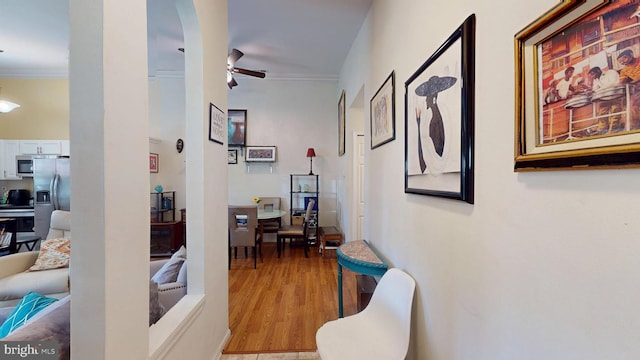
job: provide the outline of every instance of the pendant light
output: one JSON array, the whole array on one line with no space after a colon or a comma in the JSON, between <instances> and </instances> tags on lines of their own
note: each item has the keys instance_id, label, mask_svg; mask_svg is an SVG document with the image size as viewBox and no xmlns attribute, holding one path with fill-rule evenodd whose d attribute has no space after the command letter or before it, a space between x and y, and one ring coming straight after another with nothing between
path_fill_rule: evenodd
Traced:
<instances>
[{"instance_id":1,"label":"pendant light","mask_svg":"<svg viewBox=\"0 0 640 360\"><path fill-rule=\"evenodd\" d=\"M15 109L21 106L17 104L6 100L1 100L0 98L0 113L6 113L10 112ZM1 91L1 87L0 89Z\"/></svg>"}]
</instances>

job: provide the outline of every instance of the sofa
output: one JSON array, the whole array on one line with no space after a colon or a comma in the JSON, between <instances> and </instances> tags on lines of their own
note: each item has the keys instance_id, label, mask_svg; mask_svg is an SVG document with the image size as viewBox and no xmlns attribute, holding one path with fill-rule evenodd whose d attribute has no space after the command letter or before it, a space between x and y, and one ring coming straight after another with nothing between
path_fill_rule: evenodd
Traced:
<instances>
[{"instance_id":1,"label":"sofa","mask_svg":"<svg viewBox=\"0 0 640 360\"><path fill-rule=\"evenodd\" d=\"M158 299L165 312L172 308L187 292L187 288L186 271L187 265L186 260L181 264L181 266L175 282L164 283L158 285ZM150 261L150 279L166 264L171 260L169 259Z\"/></svg>"},{"instance_id":2,"label":"sofa","mask_svg":"<svg viewBox=\"0 0 640 360\"><path fill-rule=\"evenodd\" d=\"M70 293L69 268L62 268L29 272L27 270L35 264L40 251L28 251L0 257L0 307L6 307L15 305L30 291L36 292L49 297L62 298ZM50 228L46 239L57 239L62 238L71 239L70 220L70 211L55 210L51 215Z\"/></svg>"},{"instance_id":3,"label":"sofa","mask_svg":"<svg viewBox=\"0 0 640 360\"><path fill-rule=\"evenodd\" d=\"M58 360L65 360L70 359L70 300L71 296L68 295L43 309L27 321L20 327L5 337L0 339L1 342L8 341L55 341L58 346L56 352ZM14 308L12 307L0 308L0 324L4 322Z\"/></svg>"}]
</instances>

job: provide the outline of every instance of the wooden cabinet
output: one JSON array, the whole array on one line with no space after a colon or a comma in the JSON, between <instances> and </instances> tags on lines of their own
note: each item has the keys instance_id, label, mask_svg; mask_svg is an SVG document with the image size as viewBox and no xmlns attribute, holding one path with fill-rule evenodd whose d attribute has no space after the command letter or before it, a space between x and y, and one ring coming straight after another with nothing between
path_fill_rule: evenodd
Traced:
<instances>
[{"instance_id":1,"label":"wooden cabinet","mask_svg":"<svg viewBox=\"0 0 640 360\"><path fill-rule=\"evenodd\" d=\"M62 140L20 140L19 147L20 154L29 155L47 154L58 155L62 154Z\"/></svg>"},{"instance_id":2,"label":"wooden cabinet","mask_svg":"<svg viewBox=\"0 0 640 360\"><path fill-rule=\"evenodd\" d=\"M22 178L17 176L16 157L19 153L19 140L0 140L0 179L5 180L16 180Z\"/></svg>"},{"instance_id":3,"label":"wooden cabinet","mask_svg":"<svg viewBox=\"0 0 640 360\"><path fill-rule=\"evenodd\" d=\"M180 248L184 243L183 224L180 220L179 222L151 223L150 240L150 255L154 257L165 257L170 256Z\"/></svg>"}]
</instances>

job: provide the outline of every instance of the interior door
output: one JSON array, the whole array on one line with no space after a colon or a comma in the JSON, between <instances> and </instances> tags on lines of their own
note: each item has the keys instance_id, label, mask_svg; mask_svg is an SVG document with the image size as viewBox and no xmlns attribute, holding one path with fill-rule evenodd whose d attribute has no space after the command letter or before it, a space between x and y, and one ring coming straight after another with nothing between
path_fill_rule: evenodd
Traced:
<instances>
[{"instance_id":1,"label":"interior door","mask_svg":"<svg viewBox=\"0 0 640 360\"><path fill-rule=\"evenodd\" d=\"M365 215L364 210L365 201L364 194L364 175L365 171L364 154L365 149L364 144L364 134L358 134L354 142L354 177L355 211L355 217L353 233L353 240L361 240L364 236L363 232Z\"/></svg>"}]
</instances>

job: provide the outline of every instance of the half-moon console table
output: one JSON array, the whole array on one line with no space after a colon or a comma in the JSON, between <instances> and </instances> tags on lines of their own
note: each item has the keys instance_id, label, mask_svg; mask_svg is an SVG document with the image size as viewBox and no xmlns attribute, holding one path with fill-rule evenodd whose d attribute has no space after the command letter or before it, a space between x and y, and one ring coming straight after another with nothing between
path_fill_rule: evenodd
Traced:
<instances>
[{"instance_id":1,"label":"half-moon console table","mask_svg":"<svg viewBox=\"0 0 640 360\"><path fill-rule=\"evenodd\" d=\"M343 266L351 271L367 275L377 276L381 276L387 271L388 266L368 243L364 240L358 240L345 243L337 248L338 269L338 292L339 318L343 318L343 292L342 269Z\"/></svg>"}]
</instances>

